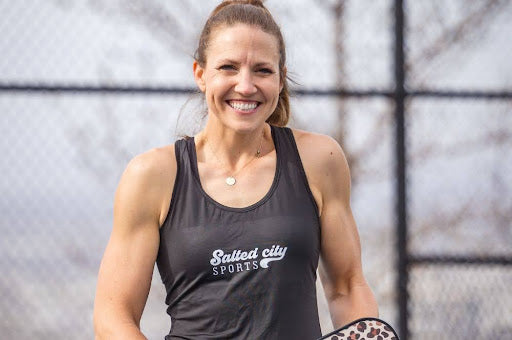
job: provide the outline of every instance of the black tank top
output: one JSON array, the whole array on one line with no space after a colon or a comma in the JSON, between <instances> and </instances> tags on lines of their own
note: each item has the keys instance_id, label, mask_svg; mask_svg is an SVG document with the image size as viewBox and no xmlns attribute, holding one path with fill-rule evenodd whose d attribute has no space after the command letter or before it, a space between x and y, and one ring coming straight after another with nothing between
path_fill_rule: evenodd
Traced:
<instances>
[{"instance_id":1,"label":"black tank top","mask_svg":"<svg viewBox=\"0 0 512 340\"><path fill-rule=\"evenodd\" d=\"M198 172L194 138L178 140L175 144L177 164L177 173L168 215L160 230L160 244L157 262L158 268L167 293L166 299L167 311L171 318L171 331L164 339L315 339L321 336L318 315L315 281L320 249L320 226L316 203L310 190L291 129L271 126L271 130L277 157L275 176L269 192L259 201L245 208L227 207L215 201L202 189Z\"/></svg>"}]
</instances>

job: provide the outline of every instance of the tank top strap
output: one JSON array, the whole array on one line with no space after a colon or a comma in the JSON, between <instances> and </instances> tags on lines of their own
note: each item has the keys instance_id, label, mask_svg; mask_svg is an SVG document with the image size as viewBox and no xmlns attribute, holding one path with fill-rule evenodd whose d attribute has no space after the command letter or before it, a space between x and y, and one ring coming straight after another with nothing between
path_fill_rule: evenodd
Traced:
<instances>
[{"instance_id":1,"label":"tank top strap","mask_svg":"<svg viewBox=\"0 0 512 340\"><path fill-rule=\"evenodd\" d=\"M276 149L283 161L287 162L291 162L302 166L295 141L293 133L291 129L287 127L279 127L271 126L272 132L275 136L276 144Z\"/></svg>"},{"instance_id":2,"label":"tank top strap","mask_svg":"<svg viewBox=\"0 0 512 340\"><path fill-rule=\"evenodd\" d=\"M277 127L271 126L276 137L276 146L280 159L277 165L283 167L280 170L283 183L282 187L286 190L299 190L301 187L305 192L313 206L317 217L319 217L318 207L311 190L309 184L298 149L293 132L289 127Z\"/></svg>"},{"instance_id":3,"label":"tank top strap","mask_svg":"<svg viewBox=\"0 0 512 340\"><path fill-rule=\"evenodd\" d=\"M180 184L186 178L186 174L191 172L191 168L190 153L188 150L190 146L191 137L186 137L175 142L175 152L177 168L175 183Z\"/></svg>"},{"instance_id":4,"label":"tank top strap","mask_svg":"<svg viewBox=\"0 0 512 340\"><path fill-rule=\"evenodd\" d=\"M177 168L168 215L163 225L168 224L168 222L174 218L177 212L176 207L178 203L178 197L182 197L185 192L186 194L191 187L191 174L193 168L190 157L191 154L189 150L191 146L194 147L193 138L189 137L186 137L175 141L174 147L175 151L176 164Z\"/></svg>"}]
</instances>

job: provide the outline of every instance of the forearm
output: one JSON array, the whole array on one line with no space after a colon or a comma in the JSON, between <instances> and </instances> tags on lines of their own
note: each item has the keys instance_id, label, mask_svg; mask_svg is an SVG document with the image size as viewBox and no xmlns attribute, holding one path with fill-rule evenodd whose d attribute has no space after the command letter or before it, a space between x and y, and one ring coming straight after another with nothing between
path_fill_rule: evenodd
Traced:
<instances>
[{"instance_id":1,"label":"forearm","mask_svg":"<svg viewBox=\"0 0 512 340\"><path fill-rule=\"evenodd\" d=\"M352 286L346 293L336 293L330 294L327 298L331 319L335 328L341 327L354 320L364 317L378 317L378 307L376 301L372 292L368 285L365 283Z\"/></svg>"}]
</instances>

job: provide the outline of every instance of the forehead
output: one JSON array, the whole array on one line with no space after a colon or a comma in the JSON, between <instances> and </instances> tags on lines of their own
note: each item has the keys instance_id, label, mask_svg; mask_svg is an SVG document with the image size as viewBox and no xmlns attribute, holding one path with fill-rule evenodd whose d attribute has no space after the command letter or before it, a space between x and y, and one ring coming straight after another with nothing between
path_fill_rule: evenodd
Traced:
<instances>
[{"instance_id":1,"label":"forehead","mask_svg":"<svg viewBox=\"0 0 512 340\"><path fill-rule=\"evenodd\" d=\"M236 24L231 26L224 25L216 28L211 35L207 50L207 59L213 59L234 58L238 59L245 58L258 59L258 61L270 62L274 63L279 61L279 46L277 38L271 34L264 31L258 27L244 24Z\"/></svg>"}]
</instances>

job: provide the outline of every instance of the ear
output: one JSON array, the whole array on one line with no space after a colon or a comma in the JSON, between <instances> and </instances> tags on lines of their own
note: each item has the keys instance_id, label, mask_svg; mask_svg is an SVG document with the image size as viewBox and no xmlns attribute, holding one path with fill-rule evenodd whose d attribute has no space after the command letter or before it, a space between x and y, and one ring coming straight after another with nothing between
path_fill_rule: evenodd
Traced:
<instances>
[{"instance_id":1,"label":"ear","mask_svg":"<svg viewBox=\"0 0 512 340\"><path fill-rule=\"evenodd\" d=\"M197 85L202 92L205 92L206 87L204 79L204 70L199 64L197 61L194 61L193 66L193 70L195 81Z\"/></svg>"},{"instance_id":2,"label":"ear","mask_svg":"<svg viewBox=\"0 0 512 340\"><path fill-rule=\"evenodd\" d=\"M279 91L280 93L283 89L284 85L284 80L286 79L287 73L287 69L285 66L283 69L283 76L281 80L280 78L280 91Z\"/></svg>"}]
</instances>

